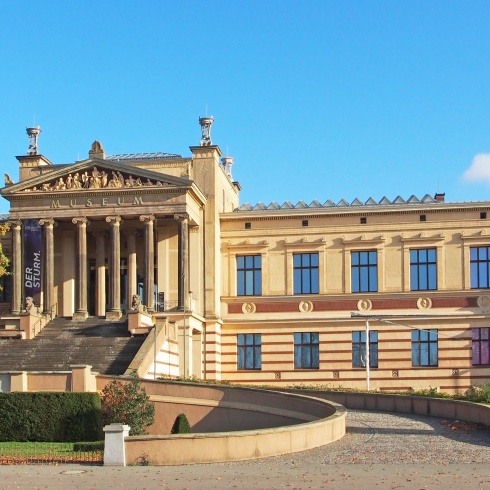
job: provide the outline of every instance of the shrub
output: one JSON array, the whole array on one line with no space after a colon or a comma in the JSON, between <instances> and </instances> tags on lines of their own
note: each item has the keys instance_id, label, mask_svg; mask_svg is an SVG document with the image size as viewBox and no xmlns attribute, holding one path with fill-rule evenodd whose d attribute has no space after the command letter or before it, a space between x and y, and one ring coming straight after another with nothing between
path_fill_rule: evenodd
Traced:
<instances>
[{"instance_id":1,"label":"shrub","mask_svg":"<svg viewBox=\"0 0 490 490\"><path fill-rule=\"evenodd\" d=\"M177 417L173 425L171 430L171 434L185 434L190 433L192 432L187 418L185 414L181 412Z\"/></svg>"},{"instance_id":2,"label":"shrub","mask_svg":"<svg viewBox=\"0 0 490 490\"><path fill-rule=\"evenodd\" d=\"M138 378L134 377L130 381L124 382L113 380L102 391L102 413L105 424L116 423L126 424L130 426L130 435L142 435L147 433L147 428L153 424L155 411L154 405L149 401L149 397Z\"/></svg>"},{"instance_id":3,"label":"shrub","mask_svg":"<svg viewBox=\"0 0 490 490\"><path fill-rule=\"evenodd\" d=\"M474 386L467 390L466 395L466 400L479 403L485 403L490 404L490 382L486 382L483 386Z\"/></svg>"},{"instance_id":4,"label":"shrub","mask_svg":"<svg viewBox=\"0 0 490 490\"><path fill-rule=\"evenodd\" d=\"M9 392L0 394L0 441L35 442L69 442L101 440L103 438L101 404L99 395L95 393L25 393Z\"/></svg>"}]
</instances>

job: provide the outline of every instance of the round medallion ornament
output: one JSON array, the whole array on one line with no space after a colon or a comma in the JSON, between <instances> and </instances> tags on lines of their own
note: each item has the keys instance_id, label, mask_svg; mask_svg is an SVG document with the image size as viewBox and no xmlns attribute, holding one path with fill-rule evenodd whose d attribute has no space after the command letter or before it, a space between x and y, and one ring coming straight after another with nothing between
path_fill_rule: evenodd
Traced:
<instances>
[{"instance_id":1,"label":"round medallion ornament","mask_svg":"<svg viewBox=\"0 0 490 490\"><path fill-rule=\"evenodd\" d=\"M490 308L490 296L484 295L478 297L477 302L478 306L483 309L487 309Z\"/></svg>"},{"instance_id":2,"label":"round medallion ornament","mask_svg":"<svg viewBox=\"0 0 490 490\"><path fill-rule=\"evenodd\" d=\"M432 306L432 302L430 298L425 297L423 298L419 298L417 301L417 308L420 309L430 309Z\"/></svg>"},{"instance_id":3,"label":"round medallion ornament","mask_svg":"<svg viewBox=\"0 0 490 490\"><path fill-rule=\"evenodd\" d=\"M368 311L372 309L372 303L370 300L366 299L362 299L358 301L357 306L358 310L361 311Z\"/></svg>"},{"instance_id":4,"label":"round medallion ornament","mask_svg":"<svg viewBox=\"0 0 490 490\"><path fill-rule=\"evenodd\" d=\"M242 312L245 314L251 314L255 313L256 309L256 305L253 303L244 303L242 306Z\"/></svg>"},{"instance_id":5,"label":"round medallion ornament","mask_svg":"<svg viewBox=\"0 0 490 490\"><path fill-rule=\"evenodd\" d=\"M313 303L309 301L301 301L299 304L299 311L303 313L305 313L313 311Z\"/></svg>"}]
</instances>

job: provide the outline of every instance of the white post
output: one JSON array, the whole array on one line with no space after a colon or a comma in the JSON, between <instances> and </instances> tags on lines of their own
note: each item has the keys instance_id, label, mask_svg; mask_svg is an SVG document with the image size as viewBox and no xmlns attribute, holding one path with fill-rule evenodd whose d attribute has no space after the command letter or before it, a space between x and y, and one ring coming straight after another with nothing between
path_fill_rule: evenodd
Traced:
<instances>
[{"instance_id":1,"label":"white post","mask_svg":"<svg viewBox=\"0 0 490 490\"><path fill-rule=\"evenodd\" d=\"M366 372L367 390L369 393L370 389L370 344L369 342L370 338L369 325L369 321L366 317L366 356L365 360L366 366Z\"/></svg>"},{"instance_id":2,"label":"white post","mask_svg":"<svg viewBox=\"0 0 490 490\"><path fill-rule=\"evenodd\" d=\"M126 466L125 442L124 441L129 434L130 426L117 423L113 423L104 427L103 430L105 433L104 456L104 466L108 465L117 466Z\"/></svg>"}]
</instances>

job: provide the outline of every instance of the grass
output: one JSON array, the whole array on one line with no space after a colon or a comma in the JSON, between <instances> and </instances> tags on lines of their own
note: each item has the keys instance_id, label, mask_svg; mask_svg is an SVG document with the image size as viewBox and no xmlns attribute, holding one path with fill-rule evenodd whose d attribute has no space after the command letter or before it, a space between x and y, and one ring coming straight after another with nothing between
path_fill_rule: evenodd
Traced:
<instances>
[{"instance_id":1,"label":"grass","mask_svg":"<svg viewBox=\"0 0 490 490\"><path fill-rule=\"evenodd\" d=\"M101 462L103 458L103 452L99 449L88 451L77 451L75 447L78 443L35 442L0 442L0 464L16 464L39 463L54 464L68 462L90 462L94 463Z\"/></svg>"}]
</instances>

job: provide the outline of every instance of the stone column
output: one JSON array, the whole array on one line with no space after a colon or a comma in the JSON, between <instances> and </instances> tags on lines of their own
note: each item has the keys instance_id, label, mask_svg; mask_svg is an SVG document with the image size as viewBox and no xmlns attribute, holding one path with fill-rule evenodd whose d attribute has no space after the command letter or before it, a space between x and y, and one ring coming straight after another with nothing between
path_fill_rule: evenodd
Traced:
<instances>
[{"instance_id":1,"label":"stone column","mask_svg":"<svg viewBox=\"0 0 490 490\"><path fill-rule=\"evenodd\" d=\"M87 238L86 229L88 221L86 217L80 218L73 218L72 223L77 225L78 258L77 263L78 267L77 271L78 275L77 282L77 302L76 311L72 318L76 320L84 320L88 317L87 298L88 283L87 282Z\"/></svg>"},{"instance_id":2,"label":"stone column","mask_svg":"<svg viewBox=\"0 0 490 490\"><path fill-rule=\"evenodd\" d=\"M96 241L96 285L95 302L96 310L95 312L96 316L103 317L106 315L106 282L105 259L105 232L101 231L95 233Z\"/></svg>"},{"instance_id":3,"label":"stone column","mask_svg":"<svg viewBox=\"0 0 490 490\"><path fill-rule=\"evenodd\" d=\"M121 311L120 306L121 302L120 287L120 230L121 216L108 216L105 221L111 224L111 240L110 263L110 287L109 310L106 316L109 319L119 319L121 316Z\"/></svg>"},{"instance_id":4,"label":"stone column","mask_svg":"<svg viewBox=\"0 0 490 490\"><path fill-rule=\"evenodd\" d=\"M128 301L130 305L132 301L133 295L137 294L137 266L136 243L136 230L131 230L126 233L128 252Z\"/></svg>"},{"instance_id":5,"label":"stone column","mask_svg":"<svg viewBox=\"0 0 490 490\"><path fill-rule=\"evenodd\" d=\"M44 312L47 313L56 312L56 308L54 294L54 228L55 220L51 218L52 219L41 219L39 222L41 226L45 226L45 245L46 249L45 256L45 280L44 303Z\"/></svg>"},{"instance_id":6,"label":"stone column","mask_svg":"<svg viewBox=\"0 0 490 490\"><path fill-rule=\"evenodd\" d=\"M14 315L19 315L22 308L22 244L21 239L22 223L19 221L15 221L10 223L12 230L13 242L12 279L12 296L11 313Z\"/></svg>"},{"instance_id":7,"label":"stone column","mask_svg":"<svg viewBox=\"0 0 490 490\"><path fill-rule=\"evenodd\" d=\"M178 305L179 309L184 309L184 304L187 309L187 294L186 292L188 280L188 228L188 214L183 214L181 215L174 215L174 219L178 220L178 296Z\"/></svg>"},{"instance_id":8,"label":"stone column","mask_svg":"<svg viewBox=\"0 0 490 490\"><path fill-rule=\"evenodd\" d=\"M155 217L152 215L140 215L140 221L144 222L145 226L145 302L148 310L153 312L154 308L154 261L154 225Z\"/></svg>"}]
</instances>

